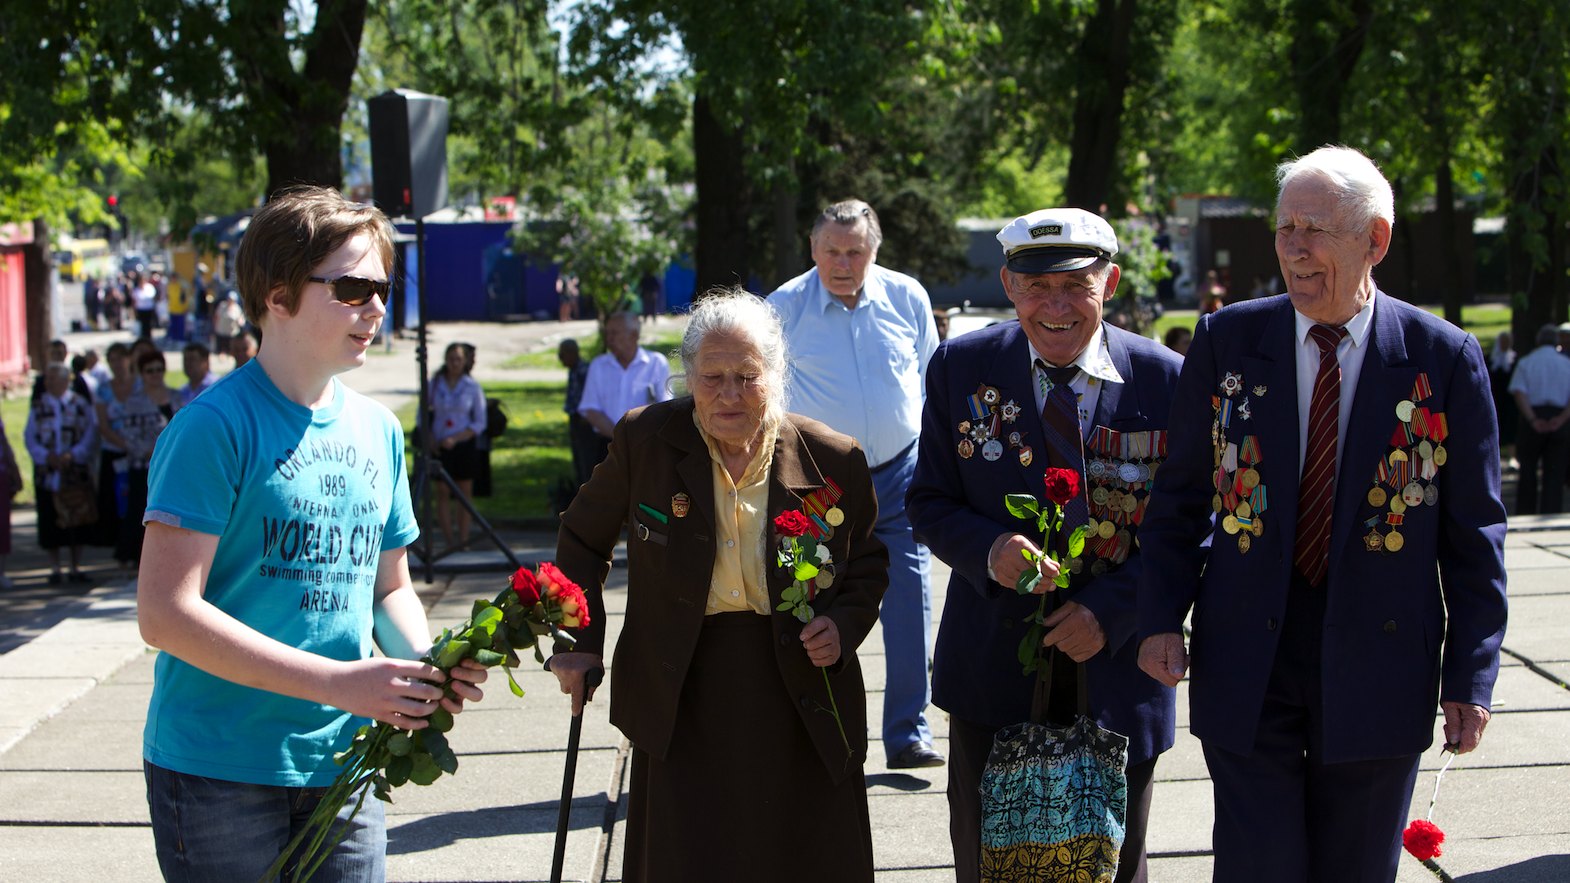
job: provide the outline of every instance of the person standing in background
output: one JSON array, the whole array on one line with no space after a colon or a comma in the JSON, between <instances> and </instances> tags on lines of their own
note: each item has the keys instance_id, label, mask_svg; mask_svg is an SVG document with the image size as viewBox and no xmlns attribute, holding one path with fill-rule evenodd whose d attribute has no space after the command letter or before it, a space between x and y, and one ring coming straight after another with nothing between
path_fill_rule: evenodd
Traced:
<instances>
[{"instance_id":1,"label":"person standing in background","mask_svg":"<svg viewBox=\"0 0 1570 883\"><path fill-rule=\"evenodd\" d=\"M847 200L827 207L816 219L809 238L815 267L779 287L767 300L781 318L791 357L790 408L858 440L871 464L878 505L877 537L890 551L889 585L880 609L886 664L882 741L890 769L942 766L945 757L934 747L926 713L931 695L929 675L932 648L930 558L927 548L915 540L904 504L915 469L927 362L939 343L930 298L918 280L875 263L883 235L874 210L862 200Z\"/></svg>"}]
</instances>

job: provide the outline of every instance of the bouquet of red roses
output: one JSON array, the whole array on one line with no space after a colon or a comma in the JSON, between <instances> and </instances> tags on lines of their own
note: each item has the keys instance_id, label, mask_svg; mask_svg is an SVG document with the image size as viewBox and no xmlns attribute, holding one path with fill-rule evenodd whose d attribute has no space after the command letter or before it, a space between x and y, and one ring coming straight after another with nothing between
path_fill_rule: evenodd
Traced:
<instances>
[{"instance_id":1,"label":"bouquet of red roses","mask_svg":"<svg viewBox=\"0 0 1570 883\"><path fill-rule=\"evenodd\" d=\"M343 768L303 828L287 845L261 880L272 881L292 863L291 881L307 881L347 831L349 822L363 805L368 793L391 804L391 790L408 782L429 786L444 773L455 773L459 762L444 736L455 724L452 714L439 705L428 717L429 727L408 731L379 721L360 727L348 748L334 757ZM550 563L540 563L537 574L521 566L493 599L476 599L470 619L457 628L444 628L422 660L448 673L467 658L487 667L502 666L513 694L521 698L524 693L511 671L522 663L518 651L528 648L539 663L545 662L538 640L546 636L568 645L574 639L558 629L588 626L591 617L583 591ZM360 795L349 817L333 830L333 824L341 807L356 794Z\"/></svg>"},{"instance_id":2,"label":"bouquet of red roses","mask_svg":"<svg viewBox=\"0 0 1570 883\"><path fill-rule=\"evenodd\" d=\"M1017 518L1034 521L1042 537L1042 553L1038 554L1026 549L1021 552L1032 566L1022 573L1014 586L1019 595L1031 594L1043 578L1039 565L1043 559L1061 563L1052 539L1063 530L1063 508L1081 492L1080 474L1076 469L1047 468L1044 476L1046 503L1042 504L1031 494L1010 494L1005 496L1005 505L1008 511ZM1027 675L1038 669L1039 653L1047 610L1048 592L1043 592L1037 610L1025 620L1030 626L1018 649L1018 656ZM1087 528L1082 525L1075 528L1067 541L1067 558L1077 557L1083 552ZM1056 588L1065 588L1070 584L1067 567L1060 567L1054 581Z\"/></svg>"}]
</instances>

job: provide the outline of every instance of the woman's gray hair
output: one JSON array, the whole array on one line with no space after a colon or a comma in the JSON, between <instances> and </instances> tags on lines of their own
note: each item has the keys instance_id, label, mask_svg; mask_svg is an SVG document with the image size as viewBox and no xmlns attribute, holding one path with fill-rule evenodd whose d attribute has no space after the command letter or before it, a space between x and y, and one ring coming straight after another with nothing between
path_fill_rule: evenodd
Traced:
<instances>
[{"instance_id":1,"label":"woman's gray hair","mask_svg":"<svg viewBox=\"0 0 1570 883\"><path fill-rule=\"evenodd\" d=\"M1277 168L1278 196L1294 180L1303 175L1313 175L1326 181L1335 195L1346 219L1361 229L1369 227L1377 216L1394 227L1393 191L1389 183L1370 158L1350 147L1326 145L1298 159L1281 163Z\"/></svg>"},{"instance_id":2,"label":"woman's gray hair","mask_svg":"<svg viewBox=\"0 0 1570 883\"><path fill-rule=\"evenodd\" d=\"M69 366L63 362L51 362L46 365L43 373L46 381L56 378L61 378L70 381L75 378Z\"/></svg>"},{"instance_id":3,"label":"woman's gray hair","mask_svg":"<svg viewBox=\"0 0 1570 883\"><path fill-rule=\"evenodd\" d=\"M718 333L738 336L750 340L756 349L762 366L761 384L765 392L765 423L775 428L784 420L787 382L786 362L787 356L782 325L772 306L760 297L739 286L716 286L705 293L692 308L680 350L683 372L690 391L697 368L697 358L702 344L709 334Z\"/></svg>"}]
</instances>

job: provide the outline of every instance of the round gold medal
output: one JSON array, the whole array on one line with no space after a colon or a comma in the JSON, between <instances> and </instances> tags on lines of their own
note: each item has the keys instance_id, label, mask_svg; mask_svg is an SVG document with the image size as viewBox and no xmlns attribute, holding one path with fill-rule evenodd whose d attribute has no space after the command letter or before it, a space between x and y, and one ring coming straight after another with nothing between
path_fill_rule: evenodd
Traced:
<instances>
[{"instance_id":1,"label":"round gold medal","mask_svg":"<svg viewBox=\"0 0 1570 883\"><path fill-rule=\"evenodd\" d=\"M834 582L833 574L827 570L821 570L816 577L816 581L817 587L821 590L825 590L831 588Z\"/></svg>"},{"instance_id":2,"label":"round gold medal","mask_svg":"<svg viewBox=\"0 0 1570 883\"><path fill-rule=\"evenodd\" d=\"M1241 480L1245 488L1251 490L1258 486L1260 482L1260 477L1258 471L1253 468L1248 468L1242 473Z\"/></svg>"},{"instance_id":3,"label":"round gold medal","mask_svg":"<svg viewBox=\"0 0 1570 883\"><path fill-rule=\"evenodd\" d=\"M1393 552L1398 552L1404 547L1404 538L1399 531L1392 530L1385 536L1383 541L1386 549Z\"/></svg>"},{"instance_id":4,"label":"round gold medal","mask_svg":"<svg viewBox=\"0 0 1570 883\"><path fill-rule=\"evenodd\" d=\"M1087 520L1086 529L1086 537L1092 537L1098 535L1099 523L1098 519L1092 517Z\"/></svg>"},{"instance_id":5,"label":"round gold medal","mask_svg":"<svg viewBox=\"0 0 1570 883\"><path fill-rule=\"evenodd\" d=\"M1252 513L1252 508L1247 500L1240 501L1235 511L1236 517L1244 519L1249 518Z\"/></svg>"},{"instance_id":6,"label":"round gold medal","mask_svg":"<svg viewBox=\"0 0 1570 883\"><path fill-rule=\"evenodd\" d=\"M1403 400L1396 405L1395 412L1399 420L1405 423L1410 421L1414 408L1414 404L1408 400Z\"/></svg>"},{"instance_id":7,"label":"round gold medal","mask_svg":"<svg viewBox=\"0 0 1570 883\"><path fill-rule=\"evenodd\" d=\"M1218 514L1221 512L1223 504L1221 496L1218 494L1213 496L1212 504L1213 512Z\"/></svg>"},{"instance_id":8,"label":"round gold medal","mask_svg":"<svg viewBox=\"0 0 1570 883\"><path fill-rule=\"evenodd\" d=\"M1109 539L1113 537L1116 532L1115 524L1109 520L1104 520L1098 523L1097 535L1103 539Z\"/></svg>"},{"instance_id":9,"label":"round gold medal","mask_svg":"<svg viewBox=\"0 0 1570 883\"><path fill-rule=\"evenodd\" d=\"M1430 440L1424 439L1417 445L1417 452L1420 459L1427 460L1433 458L1433 446Z\"/></svg>"},{"instance_id":10,"label":"round gold medal","mask_svg":"<svg viewBox=\"0 0 1570 883\"><path fill-rule=\"evenodd\" d=\"M1225 532L1229 534L1237 534L1240 529L1240 525L1235 515L1229 514L1223 519L1222 525Z\"/></svg>"},{"instance_id":11,"label":"round gold medal","mask_svg":"<svg viewBox=\"0 0 1570 883\"><path fill-rule=\"evenodd\" d=\"M830 526L837 527L844 523L845 517L843 511L836 506L829 508L825 514L824 519Z\"/></svg>"},{"instance_id":12,"label":"round gold medal","mask_svg":"<svg viewBox=\"0 0 1570 883\"><path fill-rule=\"evenodd\" d=\"M1447 451L1442 444L1435 447L1433 459L1435 464L1439 466L1445 465L1448 457Z\"/></svg>"},{"instance_id":13,"label":"round gold medal","mask_svg":"<svg viewBox=\"0 0 1570 883\"><path fill-rule=\"evenodd\" d=\"M1389 500L1390 512L1397 514L1403 514L1408 507L1403 498L1399 495L1392 495Z\"/></svg>"},{"instance_id":14,"label":"round gold medal","mask_svg":"<svg viewBox=\"0 0 1570 883\"><path fill-rule=\"evenodd\" d=\"M1138 502L1136 498L1131 492L1123 495L1121 502L1121 510L1130 514L1136 511L1138 507Z\"/></svg>"},{"instance_id":15,"label":"round gold medal","mask_svg":"<svg viewBox=\"0 0 1570 883\"><path fill-rule=\"evenodd\" d=\"M1261 515L1255 515L1250 526L1250 532L1256 538L1262 535L1264 528L1264 524Z\"/></svg>"},{"instance_id":16,"label":"round gold medal","mask_svg":"<svg viewBox=\"0 0 1570 883\"><path fill-rule=\"evenodd\" d=\"M1384 489L1376 485L1370 489L1367 495L1367 500L1370 505L1376 508L1382 508L1386 503L1388 496Z\"/></svg>"},{"instance_id":17,"label":"round gold medal","mask_svg":"<svg viewBox=\"0 0 1570 883\"><path fill-rule=\"evenodd\" d=\"M1106 487L1102 486L1097 486L1092 492L1091 497L1093 502L1098 506L1105 506L1109 498L1109 493Z\"/></svg>"}]
</instances>

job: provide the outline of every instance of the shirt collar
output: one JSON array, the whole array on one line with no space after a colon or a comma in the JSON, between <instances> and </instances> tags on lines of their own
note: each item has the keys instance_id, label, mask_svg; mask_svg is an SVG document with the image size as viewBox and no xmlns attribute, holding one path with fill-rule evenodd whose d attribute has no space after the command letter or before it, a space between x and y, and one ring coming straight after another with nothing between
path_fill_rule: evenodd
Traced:
<instances>
[{"instance_id":1,"label":"shirt collar","mask_svg":"<svg viewBox=\"0 0 1570 883\"><path fill-rule=\"evenodd\" d=\"M880 280L878 264L869 264L855 309L859 309L869 302L887 300ZM819 293L820 301L820 309L826 311L832 306L845 307L823 284L821 276L815 265L811 271L813 282Z\"/></svg>"},{"instance_id":2,"label":"shirt collar","mask_svg":"<svg viewBox=\"0 0 1570 883\"><path fill-rule=\"evenodd\" d=\"M1367 301L1364 305L1344 326L1348 337L1355 347L1363 347L1371 331L1374 306L1378 294ZM1296 339L1301 347L1308 339L1310 329L1318 323L1294 309Z\"/></svg>"},{"instance_id":3,"label":"shirt collar","mask_svg":"<svg viewBox=\"0 0 1570 883\"><path fill-rule=\"evenodd\" d=\"M763 436L758 447L744 472L742 480L734 483L737 488L749 487L766 478L771 467L775 445L779 432L778 426L765 428ZM716 442L704 429L694 407L692 415L693 423L708 449L711 456L711 461L718 470L728 476L724 458Z\"/></svg>"},{"instance_id":4,"label":"shirt collar","mask_svg":"<svg viewBox=\"0 0 1570 883\"><path fill-rule=\"evenodd\" d=\"M1087 376L1111 383L1124 383L1123 378L1110 357L1110 351L1103 325L1097 324L1091 339L1072 364L1077 367ZM1045 361L1032 344L1029 344L1029 351L1032 367L1037 360Z\"/></svg>"}]
</instances>

